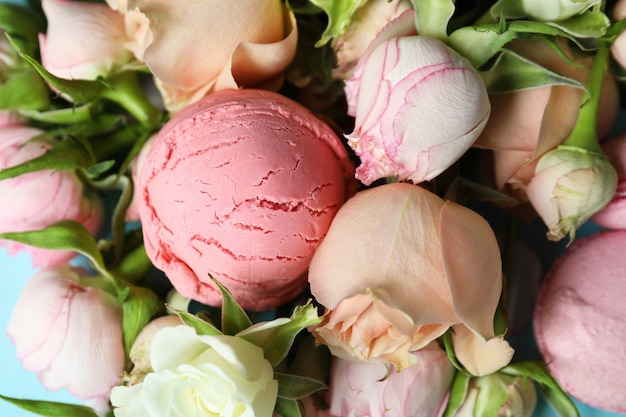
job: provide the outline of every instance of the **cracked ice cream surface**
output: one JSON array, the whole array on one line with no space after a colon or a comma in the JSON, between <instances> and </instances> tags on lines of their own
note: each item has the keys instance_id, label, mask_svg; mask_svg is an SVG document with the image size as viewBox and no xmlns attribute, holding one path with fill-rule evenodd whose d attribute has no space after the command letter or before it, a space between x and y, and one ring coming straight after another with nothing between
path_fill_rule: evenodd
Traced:
<instances>
[{"instance_id":1,"label":"cracked ice cream surface","mask_svg":"<svg viewBox=\"0 0 626 417\"><path fill-rule=\"evenodd\" d=\"M142 204L140 211L147 251L155 265L163 270L180 293L203 303L219 305L221 299L208 274L220 280L246 309L257 310L273 308L293 298L306 287L305 274L314 251L324 236L337 210L355 188L353 167L340 140L331 129L303 107L276 93L245 89L216 93L179 114L164 127L150 150L140 177Z\"/></svg>"}]
</instances>

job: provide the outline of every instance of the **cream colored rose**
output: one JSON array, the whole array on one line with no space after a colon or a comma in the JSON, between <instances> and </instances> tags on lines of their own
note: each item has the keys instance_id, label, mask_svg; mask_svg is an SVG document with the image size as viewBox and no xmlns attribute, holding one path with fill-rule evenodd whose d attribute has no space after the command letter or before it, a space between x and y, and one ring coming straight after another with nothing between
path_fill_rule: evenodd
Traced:
<instances>
[{"instance_id":1,"label":"cream colored rose","mask_svg":"<svg viewBox=\"0 0 626 417\"><path fill-rule=\"evenodd\" d=\"M151 348L151 364L154 372L147 375L142 383L129 387L123 386L115 387L110 394L115 417L182 417L195 416L270 417L273 413L278 387L271 364L265 359L261 348L238 337L225 335L215 336L199 335L187 325L162 328L154 337Z\"/></svg>"}]
</instances>

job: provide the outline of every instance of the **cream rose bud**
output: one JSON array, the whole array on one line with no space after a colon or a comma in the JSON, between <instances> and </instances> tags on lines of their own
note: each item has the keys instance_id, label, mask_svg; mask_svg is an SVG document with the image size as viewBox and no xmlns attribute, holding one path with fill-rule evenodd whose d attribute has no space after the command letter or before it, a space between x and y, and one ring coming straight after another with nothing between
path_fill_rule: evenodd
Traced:
<instances>
[{"instance_id":1,"label":"cream rose bud","mask_svg":"<svg viewBox=\"0 0 626 417\"><path fill-rule=\"evenodd\" d=\"M594 6L601 3L601 0L522 0L522 6L527 15L537 20L546 21L561 21L582 13Z\"/></svg>"},{"instance_id":2,"label":"cream rose bud","mask_svg":"<svg viewBox=\"0 0 626 417\"><path fill-rule=\"evenodd\" d=\"M573 239L576 229L597 212L606 206L614 196L617 185L618 176L616 171L605 154L588 151L577 147L563 145L545 154L538 162L534 176L527 188L528 198L532 205L549 229L547 235L550 240L557 241L568 235Z\"/></svg>"},{"instance_id":3,"label":"cream rose bud","mask_svg":"<svg viewBox=\"0 0 626 417\"><path fill-rule=\"evenodd\" d=\"M354 131L346 136L350 145L360 158L361 163L356 172L356 177L367 185L380 178L394 176L417 183L433 179L454 163L473 143L484 128L490 113L490 102L482 79L467 60L436 39L423 36L401 36L382 41L359 61L350 80L346 81L346 92L349 108L356 117Z\"/></svg>"},{"instance_id":4,"label":"cream rose bud","mask_svg":"<svg viewBox=\"0 0 626 417\"><path fill-rule=\"evenodd\" d=\"M456 371L444 351L434 342L427 347L414 353L416 357L415 364L401 371L379 364L371 364L334 358L331 367L328 398L330 415L340 417L392 417L434 417L441 416L448 401L448 392Z\"/></svg>"},{"instance_id":5,"label":"cream rose bud","mask_svg":"<svg viewBox=\"0 0 626 417\"><path fill-rule=\"evenodd\" d=\"M108 410L108 399L111 388L119 383L119 378L125 363L122 328L122 309L113 296L93 287L84 287L80 282L81 278L76 271L67 267L42 269L29 280L18 300L7 327L7 333L16 346L17 356L25 369L35 372L44 386L50 390L66 389L78 398L87 401L99 411Z\"/></svg>"},{"instance_id":6,"label":"cream rose bud","mask_svg":"<svg viewBox=\"0 0 626 417\"><path fill-rule=\"evenodd\" d=\"M535 409L537 398L535 386L531 380L520 376L513 376L500 373L496 373L487 376L471 379L466 396L463 402L453 415L457 417L492 416L530 417Z\"/></svg>"},{"instance_id":7,"label":"cream rose bud","mask_svg":"<svg viewBox=\"0 0 626 417\"><path fill-rule=\"evenodd\" d=\"M119 386L112 389L111 398L115 417L167 416L172 417L205 416L239 417L272 417L279 387L271 364L265 359L261 348L239 337L223 335L216 336L198 335L192 327L182 325L162 328L153 338L150 355L153 372L148 374L141 383L131 386Z\"/></svg>"},{"instance_id":8,"label":"cream rose bud","mask_svg":"<svg viewBox=\"0 0 626 417\"><path fill-rule=\"evenodd\" d=\"M55 76L66 79L76 79L93 80L101 76L105 77L130 61L134 55L123 46L128 40L125 33L124 18L106 5L66 0L42 0L42 7L47 19L47 29L46 34L40 34L41 61L44 67Z\"/></svg>"}]
</instances>

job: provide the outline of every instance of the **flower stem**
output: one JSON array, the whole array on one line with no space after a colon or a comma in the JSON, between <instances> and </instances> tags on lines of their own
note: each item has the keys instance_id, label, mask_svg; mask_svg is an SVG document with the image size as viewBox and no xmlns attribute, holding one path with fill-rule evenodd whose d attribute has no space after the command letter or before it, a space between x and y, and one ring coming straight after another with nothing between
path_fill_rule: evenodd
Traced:
<instances>
[{"instance_id":1,"label":"flower stem","mask_svg":"<svg viewBox=\"0 0 626 417\"><path fill-rule=\"evenodd\" d=\"M103 98L113 101L123 107L144 126L152 128L157 126L161 119L161 112L150 102L138 81L135 73L127 71L119 74L109 80L111 85L111 89L106 89L102 94Z\"/></svg>"},{"instance_id":2,"label":"flower stem","mask_svg":"<svg viewBox=\"0 0 626 417\"><path fill-rule=\"evenodd\" d=\"M606 74L608 67L609 50L607 45L602 42L595 56L587 86L587 93L583 100L577 120L572 132L563 145L581 148L591 151L603 153L599 144L597 134L597 128L598 114L602 89L603 80Z\"/></svg>"}]
</instances>

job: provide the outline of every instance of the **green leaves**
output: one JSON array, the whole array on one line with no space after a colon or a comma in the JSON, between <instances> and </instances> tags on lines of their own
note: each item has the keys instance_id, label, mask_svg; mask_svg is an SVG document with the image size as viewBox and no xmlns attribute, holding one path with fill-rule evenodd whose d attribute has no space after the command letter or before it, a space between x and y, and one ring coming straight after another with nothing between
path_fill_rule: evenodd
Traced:
<instances>
[{"instance_id":1,"label":"green leaves","mask_svg":"<svg viewBox=\"0 0 626 417\"><path fill-rule=\"evenodd\" d=\"M324 45L332 39L341 36L344 32L349 24L355 11L364 4L365 4L366 0L310 0L310 2L324 11L328 17L328 23L326 28L318 42L316 44L317 47Z\"/></svg>"},{"instance_id":2,"label":"green leaves","mask_svg":"<svg viewBox=\"0 0 626 417\"><path fill-rule=\"evenodd\" d=\"M125 296L122 303L123 313L123 328L124 344L127 356L139 332L140 332L156 313L160 306L159 298L149 289L135 286L129 286L124 290Z\"/></svg>"},{"instance_id":3,"label":"green leaves","mask_svg":"<svg viewBox=\"0 0 626 417\"><path fill-rule=\"evenodd\" d=\"M14 398L0 395L0 399L10 403L24 410L46 417L99 417L91 408L85 406L46 401L23 399Z\"/></svg>"},{"instance_id":4,"label":"green leaves","mask_svg":"<svg viewBox=\"0 0 626 417\"><path fill-rule=\"evenodd\" d=\"M501 93L521 90L551 85L566 85L584 90L585 88L581 83L568 77L563 76L547 69L509 50L503 50L496 60L494 64L489 70L481 72L489 93Z\"/></svg>"},{"instance_id":5,"label":"green leaves","mask_svg":"<svg viewBox=\"0 0 626 417\"><path fill-rule=\"evenodd\" d=\"M416 21L419 34L424 36L428 36L445 41L448 37L448 24L455 10L455 6L453 0L412 0L413 6L416 11Z\"/></svg>"},{"instance_id":6,"label":"green leaves","mask_svg":"<svg viewBox=\"0 0 626 417\"><path fill-rule=\"evenodd\" d=\"M580 413L574 403L548 371L543 363L535 361L529 361L511 364L505 367L499 372L506 374L516 376L523 376L531 379L537 383L540 390L544 397L557 413L561 417L580 417Z\"/></svg>"}]
</instances>

